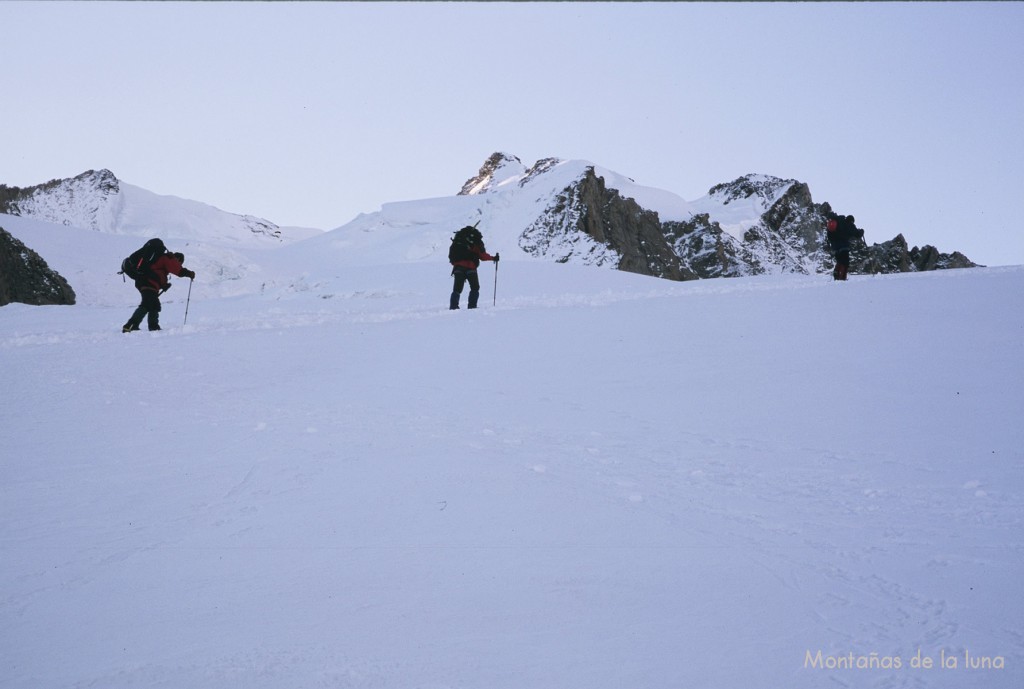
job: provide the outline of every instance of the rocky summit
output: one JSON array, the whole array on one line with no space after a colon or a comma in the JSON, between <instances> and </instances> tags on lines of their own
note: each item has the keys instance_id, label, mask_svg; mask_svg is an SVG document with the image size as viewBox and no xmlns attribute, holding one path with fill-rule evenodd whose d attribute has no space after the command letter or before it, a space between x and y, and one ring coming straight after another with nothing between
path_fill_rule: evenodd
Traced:
<instances>
[{"instance_id":1,"label":"rocky summit","mask_svg":"<svg viewBox=\"0 0 1024 689\"><path fill-rule=\"evenodd\" d=\"M830 272L834 263L826 239L825 218L832 210L828 202L815 202L807 183L755 173L713 186L705 197L688 202L668 192L641 187L630 179L587 162L544 158L529 168L515 155L499 152L490 155L477 174L465 182L459 195L505 196L504 206L512 207L509 197L528 187L540 206L530 217L519 218L518 245L525 253L558 261L604 266L675 280L745 276L778 273L816 274ZM960 252L943 253L931 246L908 248L902 235L880 244L853 243L851 273L887 273L970 267L976 265Z\"/></svg>"}]
</instances>

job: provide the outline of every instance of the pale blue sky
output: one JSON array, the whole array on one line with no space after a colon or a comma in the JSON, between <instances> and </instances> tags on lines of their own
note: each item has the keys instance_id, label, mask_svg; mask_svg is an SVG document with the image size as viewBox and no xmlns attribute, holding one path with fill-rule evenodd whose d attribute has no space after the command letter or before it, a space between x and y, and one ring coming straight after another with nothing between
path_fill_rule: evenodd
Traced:
<instances>
[{"instance_id":1,"label":"pale blue sky","mask_svg":"<svg viewBox=\"0 0 1024 689\"><path fill-rule=\"evenodd\" d=\"M930 243L990 265L1024 264L1024 233L1018 218L1024 171L1024 3L294 3L0 2L0 62L4 70L0 120L6 139L0 159L0 183L25 186L105 167L130 184L289 224L332 229L383 203L455 194L491 152L516 154L528 165L541 157L582 158L692 201L714 185L754 171L808 182L815 199L857 216L870 241L886 241L902 231L912 245Z\"/></svg>"}]
</instances>

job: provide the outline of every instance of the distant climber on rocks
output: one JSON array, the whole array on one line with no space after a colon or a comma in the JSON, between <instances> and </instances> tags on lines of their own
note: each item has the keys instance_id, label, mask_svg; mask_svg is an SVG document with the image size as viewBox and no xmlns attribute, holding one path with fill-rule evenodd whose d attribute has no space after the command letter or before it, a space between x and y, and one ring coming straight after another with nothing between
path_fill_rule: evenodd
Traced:
<instances>
[{"instance_id":1,"label":"distant climber on rocks","mask_svg":"<svg viewBox=\"0 0 1024 689\"><path fill-rule=\"evenodd\" d=\"M854 215L845 216L831 213L827 216L826 231L828 243L835 257L835 266L833 272L833 279L846 281L848 272L850 257L850 246L852 239L864 237L864 230L856 227Z\"/></svg>"}]
</instances>

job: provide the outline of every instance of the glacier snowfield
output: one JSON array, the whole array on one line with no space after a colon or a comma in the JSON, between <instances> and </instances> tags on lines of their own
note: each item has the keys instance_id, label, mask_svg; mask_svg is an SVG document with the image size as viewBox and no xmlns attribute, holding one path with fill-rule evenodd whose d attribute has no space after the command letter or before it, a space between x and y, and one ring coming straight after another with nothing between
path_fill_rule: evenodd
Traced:
<instances>
[{"instance_id":1,"label":"glacier snowfield","mask_svg":"<svg viewBox=\"0 0 1024 689\"><path fill-rule=\"evenodd\" d=\"M178 280L165 297L161 332L119 333L138 296L111 273L128 238L96 234L87 246L67 245L58 229L40 228L36 244L80 293L77 306L0 308L3 396L0 411L0 686L18 689L97 687L578 689L807 687L1016 688L1024 684L1024 456L1023 452L1024 266L868 277L837 285L826 276L782 276L676 283L600 269L514 260L501 261L495 298L493 265L481 266L481 309L446 310L450 281L444 260L350 266L323 272L199 252L186 324L187 281ZM246 267L236 275L211 275L213 265Z\"/></svg>"}]
</instances>

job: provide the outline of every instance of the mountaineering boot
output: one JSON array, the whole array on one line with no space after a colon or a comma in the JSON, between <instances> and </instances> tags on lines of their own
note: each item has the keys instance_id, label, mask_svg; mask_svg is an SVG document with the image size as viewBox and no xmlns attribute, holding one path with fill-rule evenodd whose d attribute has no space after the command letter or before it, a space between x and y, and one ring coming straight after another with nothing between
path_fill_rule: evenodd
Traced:
<instances>
[{"instance_id":1,"label":"mountaineering boot","mask_svg":"<svg viewBox=\"0 0 1024 689\"><path fill-rule=\"evenodd\" d=\"M126 333L139 330L141 321L146 315L147 310L140 305L134 312L123 327L122 332Z\"/></svg>"}]
</instances>

